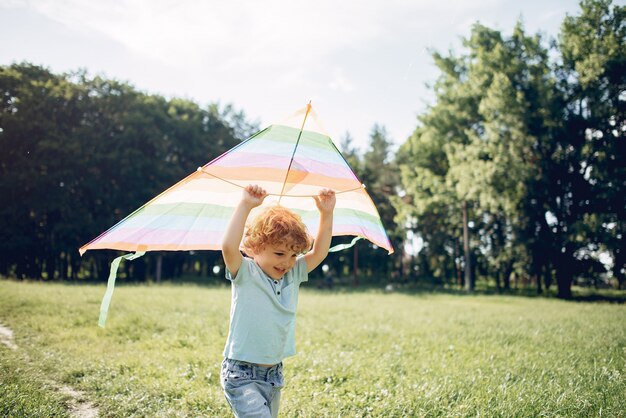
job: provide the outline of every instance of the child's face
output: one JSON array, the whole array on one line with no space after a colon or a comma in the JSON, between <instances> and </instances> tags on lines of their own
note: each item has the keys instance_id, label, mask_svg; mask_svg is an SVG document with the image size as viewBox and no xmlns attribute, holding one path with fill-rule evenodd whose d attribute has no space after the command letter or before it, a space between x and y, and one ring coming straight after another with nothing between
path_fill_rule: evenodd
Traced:
<instances>
[{"instance_id":1,"label":"child's face","mask_svg":"<svg viewBox=\"0 0 626 418\"><path fill-rule=\"evenodd\" d=\"M263 246L265 247L252 255L255 261L268 276L275 280L280 280L289 271L293 268L296 262L297 254L284 245L268 245Z\"/></svg>"}]
</instances>

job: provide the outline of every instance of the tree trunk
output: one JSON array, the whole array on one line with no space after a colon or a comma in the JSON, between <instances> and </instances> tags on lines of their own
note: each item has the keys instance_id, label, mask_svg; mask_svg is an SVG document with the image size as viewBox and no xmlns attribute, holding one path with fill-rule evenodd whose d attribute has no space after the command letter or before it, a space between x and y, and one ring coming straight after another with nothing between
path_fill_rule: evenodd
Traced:
<instances>
[{"instance_id":1,"label":"tree trunk","mask_svg":"<svg viewBox=\"0 0 626 418\"><path fill-rule=\"evenodd\" d=\"M68 255L62 255L61 260L61 272L60 277L63 280L67 280L69 277L68 273L69 271Z\"/></svg>"},{"instance_id":2,"label":"tree trunk","mask_svg":"<svg viewBox=\"0 0 626 418\"><path fill-rule=\"evenodd\" d=\"M132 261L134 264L133 274L135 282L136 281L145 282L147 277L147 268L145 260L143 257Z\"/></svg>"},{"instance_id":3,"label":"tree trunk","mask_svg":"<svg viewBox=\"0 0 626 418\"><path fill-rule=\"evenodd\" d=\"M42 280L41 279L41 269L39 266L39 264L36 259L31 258L27 258L26 263L25 278Z\"/></svg>"},{"instance_id":4,"label":"tree trunk","mask_svg":"<svg viewBox=\"0 0 626 418\"><path fill-rule=\"evenodd\" d=\"M617 286L620 291L626 282L626 249L618 248L613 252L613 270L612 268L613 276L618 280Z\"/></svg>"},{"instance_id":5,"label":"tree trunk","mask_svg":"<svg viewBox=\"0 0 626 418\"><path fill-rule=\"evenodd\" d=\"M506 266L503 278L504 285L504 289L506 290L510 290L510 279L513 269L513 261L509 261Z\"/></svg>"},{"instance_id":6,"label":"tree trunk","mask_svg":"<svg viewBox=\"0 0 626 418\"><path fill-rule=\"evenodd\" d=\"M495 278L496 284L497 292L500 293L502 289L501 288L501 273L498 269L495 274Z\"/></svg>"},{"instance_id":7,"label":"tree trunk","mask_svg":"<svg viewBox=\"0 0 626 418\"><path fill-rule=\"evenodd\" d=\"M545 289L549 290L552 284L552 278L551 267L549 263L550 262L545 262L543 268L544 281Z\"/></svg>"},{"instance_id":8,"label":"tree trunk","mask_svg":"<svg viewBox=\"0 0 626 418\"><path fill-rule=\"evenodd\" d=\"M359 282L359 277L358 256L358 243L354 243L356 244L353 247L353 284L354 286L358 286Z\"/></svg>"},{"instance_id":9,"label":"tree trunk","mask_svg":"<svg viewBox=\"0 0 626 418\"><path fill-rule=\"evenodd\" d=\"M471 274L471 261L469 245L468 215L467 202L465 201L462 208L463 220L463 241L464 249L465 269L464 273L465 285L465 290L469 292L473 291L473 286Z\"/></svg>"},{"instance_id":10,"label":"tree trunk","mask_svg":"<svg viewBox=\"0 0 626 418\"><path fill-rule=\"evenodd\" d=\"M558 264L556 270L557 292L557 297L564 299L571 299L572 297L571 284L572 286L573 273L571 267L572 261L567 259L564 253L559 255Z\"/></svg>"},{"instance_id":11,"label":"tree trunk","mask_svg":"<svg viewBox=\"0 0 626 418\"><path fill-rule=\"evenodd\" d=\"M455 268L456 279L456 283L459 288L463 288L463 284L462 273L460 248L458 240L454 240L453 255L453 261Z\"/></svg>"},{"instance_id":12,"label":"tree trunk","mask_svg":"<svg viewBox=\"0 0 626 418\"><path fill-rule=\"evenodd\" d=\"M571 276L567 275L565 272L561 272L559 268L557 271L557 285L558 289L557 296L562 299L572 299L571 285L572 279L571 281Z\"/></svg>"},{"instance_id":13,"label":"tree trunk","mask_svg":"<svg viewBox=\"0 0 626 418\"><path fill-rule=\"evenodd\" d=\"M536 258L537 257L533 257L535 260L533 263L533 275L536 281L537 294L540 295L543 293L542 282L541 284L542 274L542 268L543 262L540 260L536 260Z\"/></svg>"},{"instance_id":14,"label":"tree trunk","mask_svg":"<svg viewBox=\"0 0 626 418\"><path fill-rule=\"evenodd\" d=\"M96 277L96 280L105 280L106 282L110 269L110 262L106 259L104 257L100 257L98 261L98 277Z\"/></svg>"},{"instance_id":15,"label":"tree trunk","mask_svg":"<svg viewBox=\"0 0 626 418\"><path fill-rule=\"evenodd\" d=\"M72 280L77 281L78 279L78 274L80 270L81 259L78 256L74 255L76 256L70 256L70 264L72 272L71 271L71 276Z\"/></svg>"},{"instance_id":16,"label":"tree trunk","mask_svg":"<svg viewBox=\"0 0 626 418\"><path fill-rule=\"evenodd\" d=\"M156 283L160 283L161 282L162 274L162 262L163 258L162 254L159 253L157 256L156 264L155 277Z\"/></svg>"},{"instance_id":17,"label":"tree trunk","mask_svg":"<svg viewBox=\"0 0 626 418\"><path fill-rule=\"evenodd\" d=\"M54 280L55 276L56 266L56 258L52 255L50 254L47 259L46 264L47 280Z\"/></svg>"},{"instance_id":18,"label":"tree trunk","mask_svg":"<svg viewBox=\"0 0 626 418\"><path fill-rule=\"evenodd\" d=\"M541 280L541 274L539 273L534 276L536 281L537 293L539 295L540 295L544 292L543 291Z\"/></svg>"},{"instance_id":19,"label":"tree trunk","mask_svg":"<svg viewBox=\"0 0 626 418\"><path fill-rule=\"evenodd\" d=\"M470 252L470 266L471 266L470 270L471 290L475 289L476 281L477 283L478 271L478 264L476 260L477 258L474 253Z\"/></svg>"},{"instance_id":20,"label":"tree trunk","mask_svg":"<svg viewBox=\"0 0 626 418\"><path fill-rule=\"evenodd\" d=\"M98 264L96 260L92 259L90 259L89 264L89 269L90 273L89 280L92 281L96 280L98 277Z\"/></svg>"}]
</instances>

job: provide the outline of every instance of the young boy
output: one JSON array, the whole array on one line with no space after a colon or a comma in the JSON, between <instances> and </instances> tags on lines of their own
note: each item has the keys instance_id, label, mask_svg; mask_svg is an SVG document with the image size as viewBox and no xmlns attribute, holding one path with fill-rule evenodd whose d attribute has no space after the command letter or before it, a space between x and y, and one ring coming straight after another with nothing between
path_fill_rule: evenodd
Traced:
<instances>
[{"instance_id":1,"label":"young boy","mask_svg":"<svg viewBox=\"0 0 626 418\"><path fill-rule=\"evenodd\" d=\"M332 236L333 211L336 202L335 193L331 190L322 190L314 199L320 214L319 230L311 251L311 239L300 217L288 210L279 206L268 208L257 217L246 232L243 247L248 257L243 257L239 249L247 219L252 209L262 204L268 193L258 185L250 185L245 188L240 202L230 220L222 245L222 253L227 269L226 276L232 282L232 296L229 333L225 348L221 372L221 383L227 400L236 417L276 417L278 412L280 391L283 386L282 359L295 354L295 320L300 282L308 281L308 273L317 267L327 256Z\"/></svg>"}]
</instances>

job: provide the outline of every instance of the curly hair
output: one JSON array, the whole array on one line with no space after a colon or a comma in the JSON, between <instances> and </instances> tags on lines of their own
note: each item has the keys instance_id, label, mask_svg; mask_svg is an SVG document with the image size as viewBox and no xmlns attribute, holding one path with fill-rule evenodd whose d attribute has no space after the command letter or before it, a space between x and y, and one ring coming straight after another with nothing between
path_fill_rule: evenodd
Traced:
<instances>
[{"instance_id":1,"label":"curly hair","mask_svg":"<svg viewBox=\"0 0 626 418\"><path fill-rule=\"evenodd\" d=\"M262 250L267 245L285 244L293 251L298 254L302 254L308 252L312 245L312 240L300 216L289 210L281 206L272 206L260 213L248 227L245 234L243 244L244 249L254 252Z\"/></svg>"}]
</instances>

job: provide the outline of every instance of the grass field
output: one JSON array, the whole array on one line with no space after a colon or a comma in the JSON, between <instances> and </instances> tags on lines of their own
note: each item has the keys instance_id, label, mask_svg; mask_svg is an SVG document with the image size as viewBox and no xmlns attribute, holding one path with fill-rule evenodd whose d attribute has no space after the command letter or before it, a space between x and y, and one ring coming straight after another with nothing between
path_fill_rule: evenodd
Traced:
<instances>
[{"instance_id":1,"label":"grass field","mask_svg":"<svg viewBox=\"0 0 626 418\"><path fill-rule=\"evenodd\" d=\"M374 291L333 292L302 289L297 326L297 356L285 360L285 381L281 417L425 416L554 417L626 416L626 305L564 302L559 300L521 297L386 293ZM219 366L228 328L230 288L189 285L140 285L117 286L105 330L96 325L104 286L27 283L0 280L0 323L13 330L17 351L0 344L0 416L68 416L68 396L57 390L62 384L80 390L98 409L101 416L112 417L230 416L219 385Z\"/></svg>"}]
</instances>

